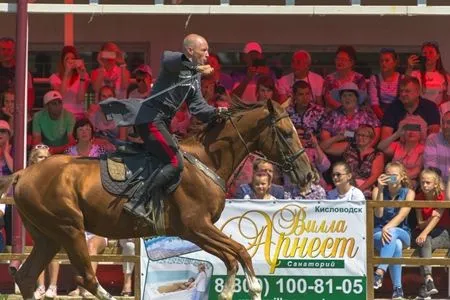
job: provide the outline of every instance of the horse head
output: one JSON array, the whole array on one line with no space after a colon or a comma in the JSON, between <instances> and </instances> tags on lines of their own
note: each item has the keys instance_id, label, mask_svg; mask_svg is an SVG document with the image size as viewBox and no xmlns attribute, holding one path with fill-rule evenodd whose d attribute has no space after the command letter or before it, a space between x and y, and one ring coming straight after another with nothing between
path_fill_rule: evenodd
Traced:
<instances>
[{"instance_id":1,"label":"horse head","mask_svg":"<svg viewBox=\"0 0 450 300\"><path fill-rule=\"evenodd\" d=\"M259 152L266 160L279 167L284 172L288 173L291 178L292 183L297 184L301 182L310 181L312 178L312 172L311 165L299 138L296 130L287 112L277 103L269 100L265 103L258 103L253 105L243 104L241 100L234 98L232 111L241 111L240 127L233 124L234 116L230 120L241 141L245 146L248 152Z\"/></svg>"}]
</instances>

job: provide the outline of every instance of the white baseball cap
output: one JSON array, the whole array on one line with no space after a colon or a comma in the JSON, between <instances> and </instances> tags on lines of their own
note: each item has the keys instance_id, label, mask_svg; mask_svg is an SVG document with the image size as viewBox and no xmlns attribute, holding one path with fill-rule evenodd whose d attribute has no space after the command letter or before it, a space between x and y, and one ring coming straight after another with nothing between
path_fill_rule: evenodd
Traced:
<instances>
[{"instance_id":1,"label":"white baseball cap","mask_svg":"<svg viewBox=\"0 0 450 300\"><path fill-rule=\"evenodd\" d=\"M60 92L53 90L48 92L44 95L43 100L44 105L45 105L54 100L62 100L62 96L61 96Z\"/></svg>"},{"instance_id":2,"label":"white baseball cap","mask_svg":"<svg viewBox=\"0 0 450 300\"><path fill-rule=\"evenodd\" d=\"M257 42L251 41L253 42L248 42L245 46L243 50L243 54L244 53L248 54L250 52L255 51L261 54L262 54L262 49L261 45Z\"/></svg>"}]
</instances>

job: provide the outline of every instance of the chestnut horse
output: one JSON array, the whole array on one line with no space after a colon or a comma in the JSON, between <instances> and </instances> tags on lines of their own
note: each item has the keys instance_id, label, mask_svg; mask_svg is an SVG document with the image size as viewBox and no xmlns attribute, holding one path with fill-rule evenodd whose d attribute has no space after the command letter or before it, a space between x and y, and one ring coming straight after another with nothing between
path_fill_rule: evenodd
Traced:
<instances>
[{"instance_id":1,"label":"chestnut horse","mask_svg":"<svg viewBox=\"0 0 450 300\"><path fill-rule=\"evenodd\" d=\"M101 236L117 239L157 235L152 227L122 209L125 199L118 199L104 190L101 183L99 160L56 155L40 163L0 179L0 193L4 193L11 185L15 185L14 200L26 228L34 240L34 246L29 256L13 277L25 299L32 299L37 277L60 249L64 248L77 272L76 282L100 299L114 299L98 282L92 268L84 234L85 230ZM270 101L250 106L239 102L232 110L232 115L224 122L209 126L207 130L180 143L181 149L194 155L224 180L229 180L234 171L250 151L260 151L269 160L284 167L290 174L294 183L311 178L311 167L294 127L287 114L278 104ZM221 259L227 267L228 277L223 291L220 295L220 299L232 299L239 262L242 266L247 280L251 299L261 299L261 287L255 275L251 259L245 247L229 238L213 225L219 218L224 208L226 195L223 189L196 167L186 161L180 186L165 200L164 213L166 234L180 237L196 244L204 250Z\"/></svg>"}]
</instances>

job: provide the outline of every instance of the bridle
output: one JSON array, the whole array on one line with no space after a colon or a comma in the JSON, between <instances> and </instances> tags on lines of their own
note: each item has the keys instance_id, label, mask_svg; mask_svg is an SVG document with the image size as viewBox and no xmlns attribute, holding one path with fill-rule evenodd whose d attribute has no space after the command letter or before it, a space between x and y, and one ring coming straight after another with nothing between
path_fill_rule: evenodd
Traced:
<instances>
[{"instance_id":1,"label":"bridle","mask_svg":"<svg viewBox=\"0 0 450 300\"><path fill-rule=\"evenodd\" d=\"M282 163L267 158L264 154L257 152L256 154L266 161L281 168L282 171L288 173L293 172L298 181L302 178L299 173L294 164L297 159L305 152L305 148L301 147L297 152L294 152L286 139L280 131L276 126L278 122L285 118L289 118L289 114L285 113L277 117L274 115L273 111L269 109L270 113L270 119L269 117L270 127L272 132L275 136L275 142L279 147ZM244 145L247 152L247 154L251 154L246 142L240 133L230 113L227 118L230 122L236 131L239 138ZM283 151L283 148L288 150L287 152Z\"/></svg>"}]
</instances>

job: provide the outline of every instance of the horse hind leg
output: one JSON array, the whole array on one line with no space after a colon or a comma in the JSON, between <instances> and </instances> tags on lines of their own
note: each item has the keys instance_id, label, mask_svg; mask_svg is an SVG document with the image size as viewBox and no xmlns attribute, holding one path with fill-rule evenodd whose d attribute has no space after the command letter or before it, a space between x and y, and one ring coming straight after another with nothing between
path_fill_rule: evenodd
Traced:
<instances>
[{"instance_id":1,"label":"horse hind leg","mask_svg":"<svg viewBox=\"0 0 450 300\"><path fill-rule=\"evenodd\" d=\"M38 237L33 235L34 241L34 245L30 254L27 258L24 263L14 275L14 279L17 284L24 299L34 299L34 292L38 276L51 261L60 248L60 245L48 238L41 235Z\"/></svg>"},{"instance_id":2,"label":"horse hind leg","mask_svg":"<svg viewBox=\"0 0 450 300\"><path fill-rule=\"evenodd\" d=\"M78 229L72 228L71 232L68 232L69 239L64 241L63 245L69 257L71 263L76 269L79 276L76 276L77 284L90 292L99 299L104 300L115 300L115 298L108 293L98 282L94 273L91 263L85 236L84 231Z\"/></svg>"}]
</instances>

